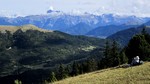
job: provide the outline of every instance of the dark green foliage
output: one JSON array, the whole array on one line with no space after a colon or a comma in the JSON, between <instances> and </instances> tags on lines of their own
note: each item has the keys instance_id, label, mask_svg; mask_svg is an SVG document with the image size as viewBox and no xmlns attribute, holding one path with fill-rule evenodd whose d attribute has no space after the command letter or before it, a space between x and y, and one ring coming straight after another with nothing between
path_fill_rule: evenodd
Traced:
<instances>
[{"instance_id":1,"label":"dark green foliage","mask_svg":"<svg viewBox=\"0 0 150 84\"><path fill-rule=\"evenodd\" d=\"M117 41L113 41L112 47L110 55L111 55L111 58L110 58L112 62L112 66L115 66L120 65L120 61L119 52L119 48L116 42Z\"/></svg>"},{"instance_id":2,"label":"dark green foliage","mask_svg":"<svg viewBox=\"0 0 150 84\"><path fill-rule=\"evenodd\" d=\"M22 82L17 79L17 80L14 81L14 84L22 84Z\"/></svg>"},{"instance_id":3,"label":"dark green foliage","mask_svg":"<svg viewBox=\"0 0 150 84\"><path fill-rule=\"evenodd\" d=\"M13 34L13 39L14 37L13 41L14 39L14 45L12 46L16 46L18 48L23 49L32 47L33 43L31 42L29 37L20 29L18 30Z\"/></svg>"},{"instance_id":4,"label":"dark green foliage","mask_svg":"<svg viewBox=\"0 0 150 84\"><path fill-rule=\"evenodd\" d=\"M143 35L137 35L133 37L130 41L127 47L126 46L126 51L125 52L129 60L129 63L131 63L132 58L136 56L138 56L142 59L140 60L147 60L145 59L149 58L150 54L150 45L145 38L145 36Z\"/></svg>"},{"instance_id":5,"label":"dark green foliage","mask_svg":"<svg viewBox=\"0 0 150 84\"><path fill-rule=\"evenodd\" d=\"M111 49L110 46L109 41L106 41L105 47L103 52L104 56L100 62L99 61L99 65L98 63L100 70L102 68L106 68L110 66L110 64L108 64L108 61L112 60L110 58L110 53Z\"/></svg>"},{"instance_id":6,"label":"dark green foliage","mask_svg":"<svg viewBox=\"0 0 150 84\"><path fill-rule=\"evenodd\" d=\"M106 44L104 51L104 58L100 61L99 65L99 69L100 67L103 68L111 67L119 65L121 60L120 61L119 48L116 42L116 41L113 41L111 48L110 45L107 41Z\"/></svg>"},{"instance_id":7,"label":"dark green foliage","mask_svg":"<svg viewBox=\"0 0 150 84\"><path fill-rule=\"evenodd\" d=\"M87 62L87 72L91 72L97 70L98 66L97 65L97 61L94 59L89 59Z\"/></svg>"},{"instance_id":8,"label":"dark green foliage","mask_svg":"<svg viewBox=\"0 0 150 84\"><path fill-rule=\"evenodd\" d=\"M94 59L95 55L96 55L101 52L97 51L100 49L96 49L91 52L91 53L89 54L93 56L89 57L91 59L87 59L81 62L73 62L72 66L71 73L72 76L76 76L76 75L89 72L94 71L100 69L111 67L117 66L121 64L127 63L129 58L129 60L133 58L128 56L130 55L131 57L133 54L136 55L141 55L140 58L145 60L149 60L150 52L149 53L150 49L150 46L148 40L150 40L149 38L150 38L148 34L147 33L143 31L142 35L137 35L135 36L131 39L129 45L128 43L128 47L122 50L119 47L116 41L113 41L111 44L111 46L107 40L105 47L104 48L104 57L101 59L97 60L97 56L96 56L96 60ZM94 56L93 58L91 57Z\"/></svg>"},{"instance_id":9,"label":"dark green foliage","mask_svg":"<svg viewBox=\"0 0 150 84\"><path fill-rule=\"evenodd\" d=\"M146 26L144 26L141 32L142 35L144 35L146 41L150 44L150 35L149 34L146 30Z\"/></svg>"},{"instance_id":10,"label":"dark green foliage","mask_svg":"<svg viewBox=\"0 0 150 84\"><path fill-rule=\"evenodd\" d=\"M11 33L8 31L4 32L6 33L1 33L0 31L0 51L3 51L8 48L12 46L13 42L12 41L13 37Z\"/></svg>"},{"instance_id":11,"label":"dark green foliage","mask_svg":"<svg viewBox=\"0 0 150 84\"><path fill-rule=\"evenodd\" d=\"M108 59L110 55L110 50L111 52L110 47L110 45L108 41L107 41L105 46L104 53L105 58Z\"/></svg>"},{"instance_id":12,"label":"dark green foliage","mask_svg":"<svg viewBox=\"0 0 150 84\"><path fill-rule=\"evenodd\" d=\"M69 77L71 72L71 68L70 65L68 65L65 67L65 71L66 77Z\"/></svg>"},{"instance_id":13,"label":"dark green foliage","mask_svg":"<svg viewBox=\"0 0 150 84\"><path fill-rule=\"evenodd\" d=\"M124 51L123 51L121 52L120 53L120 60L121 64L128 63L128 59Z\"/></svg>"},{"instance_id":14,"label":"dark green foliage","mask_svg":"<svg viewBox=\"0 0 150 84\"><path fill-rule=\"evenodd\" d=\"M119 45L123 46L121 47L123 48L128 45L128 44L130 40L130 38L131 40L133 36L134 37L136 35L141 34L145 34L143 33L148 34L150 34L150 30L149 26L142 25L140 26L131 28L121 31L118 32L114 34L109 36L110 37L106 37L108 38L106 39L115 40L119 43Z\"/></svg>"},{"instance_id":15,"label":"dark green foliage","mask_svg":"<svg viewBox=\"0 0 150 84\"><path fill-rule=\"evenodd\" d=\"M50 76L50 80L49 78L50 82L53 82L57 81L56 76L54 72L51 72Z\"/></svg>"},{"instance_id":16,"label":"dark green foliage","mask_svg":"<svg viewBox=\"0 0 150 84\"><path fill-rule=\"evenodd\" d=\"M27 56L29 57L25 57L19 60L19 63L26 65L35 64L39 62L41 59L42 61L42 57L38 56Z\"/></svg>"},{"instance_id":17,"label":"dark green foliage","mask_svg":"<svg viewBox=\"0 0 150 84\"><path fill-rule=\"evenodd\" d=\"M59 80L62 79L66 78L67 76L67 72L66 74L65 68L63 64L60 64L58 69L57 76Z\"/></svg>"},{"instance_id":18,"label":"dark green foliage","mask_svg":"<svg viewBox=\"0 0 150 84\"><path fill-rule=\"evenodd\" d=\"M72 76L75 76L79 74L79 64L78 63L74 61L72 67L72 73L71 71Z\"/></svg>"},{"instance_id":19,"label":"dark green foliage","mask_svg":"<svg viewBox=\"0 0 150 84\"><path fill-rule=\"evenodd\" d=\"M21 30L17 30L16 32L12 34L8 31L1 33L0 31L0 68L1 66L0 72L0 76L6 76L10 74L17 75L24 74L26 75L21 76L26 80L21 79L22 82L32 83L47 80L48 79L44 77L42 80L39 76L41 76L41 74L36 72L28 74L24 72L26 72L29 70L35 70L42 69L42 70L49 69L53 69L54 71L55 65L56 65L60 63L66 64L70 63L75 60L82 60L91 56L89 55L90 51L84 51L83 49L90 46L101 47L103 46L105 40L88 37L82 36L74 36L60 32L56 31L50 32L42 32L35 30L26 30L28 31L24 32ZM63 73L62 72L62 77L58 78L58 80L62 78L65 78L71 75L72 69L68 67L68 70L65 66ZM76 75L80 73L83 73L83 69L79 64L78 68L79 70ZM30 76L34 75L35 73L35 79L30 78ZM57 76L58 76L56 72L55 72ZM38 78L36 78L37 75ZM19 70L19 74L18 73Z\"/></svg>"}]
</instances>

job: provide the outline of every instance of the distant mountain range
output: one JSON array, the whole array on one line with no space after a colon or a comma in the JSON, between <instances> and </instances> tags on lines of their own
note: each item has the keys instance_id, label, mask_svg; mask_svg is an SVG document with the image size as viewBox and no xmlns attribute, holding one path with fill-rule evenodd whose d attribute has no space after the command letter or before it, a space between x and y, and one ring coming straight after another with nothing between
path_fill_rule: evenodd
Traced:
<instances>
[{"instance_id":1,"label":"distant mountain range","mask_svg":"<svg viewBox=\"0 0 150 84\"><path fill-rule=\"evenodd\" d=\"M106 37L116 32L130 27L131 26L136 25L140 25L144 23L145 23L150 20L150 18L144 17L146 18L141 17L131 16L122 16L111 14L95 15L86 13L81 15L68 14L58 11L54 11L50 10L46 12L49 14L43 15L34 15L23 17L10 18L6 17L0 17L0 25L10 25L19 26L28 24L32 24L41 28L53 30L57 30L71 34L78 35L87 35L99 37ZM125 25L124 27L122 26ZM95 33L96 31L96 35ZM101 33L98 33L99 32Z\"/></svg>"},{"instance_id":2,"label":"distant mountain range","mask_svg":"<svg viewBox=\"0 0 150 84\"><path fill-rule=\"evenodd\" d=\"M110 25L106 26L102 26L94 29L87 33L86 35L95 37L104 38L105 38L117 32L118 31L124 30L130 28L138 26L136 25Z\"/></svg>"}]
</instances>

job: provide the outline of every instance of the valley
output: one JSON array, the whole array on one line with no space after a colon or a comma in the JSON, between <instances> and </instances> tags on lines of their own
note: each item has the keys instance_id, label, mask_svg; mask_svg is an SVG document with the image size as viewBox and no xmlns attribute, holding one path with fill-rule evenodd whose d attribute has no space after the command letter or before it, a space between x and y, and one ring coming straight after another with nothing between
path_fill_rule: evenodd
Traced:
<instances>
[{"instance_id":1,"label":"valley","mask_svg":"<svg viewBox=\"0 0 150 84\"><path fill-rule=\"evenodd\" d=\"M150 61L150 10L149 12L150 4L149 6L150 0L106 0L102 1L82 0L29 0L31 1L23 0L1 0L0 3L0 83L3 84L94 84L139 84L150 84Z\"/></svg>"}]
</instances>

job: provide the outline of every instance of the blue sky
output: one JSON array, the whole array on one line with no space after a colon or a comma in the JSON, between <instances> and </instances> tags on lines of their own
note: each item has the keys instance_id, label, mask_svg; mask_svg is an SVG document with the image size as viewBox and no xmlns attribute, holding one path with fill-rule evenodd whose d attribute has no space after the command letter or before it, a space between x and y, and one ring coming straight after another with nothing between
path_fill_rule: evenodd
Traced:
<instances>
[{"instance_id":1,"label":"blue sky","mask_svg":"<svg viewBox=\"0 0 150 84\"><path fill-rule=\"evenodd\" d=\"M61 11L66 12L80 13L87 12L96 14L111 13L123 15L130 15L145 16L149 16L150 18L150 9L149 11L150 5L150 0L0 0L0 15L6 15L6 16L18 14L19 15L31 15L42 14L46 14L46 12L48 9L52 9Z\"/></svg>"}]
</instances>

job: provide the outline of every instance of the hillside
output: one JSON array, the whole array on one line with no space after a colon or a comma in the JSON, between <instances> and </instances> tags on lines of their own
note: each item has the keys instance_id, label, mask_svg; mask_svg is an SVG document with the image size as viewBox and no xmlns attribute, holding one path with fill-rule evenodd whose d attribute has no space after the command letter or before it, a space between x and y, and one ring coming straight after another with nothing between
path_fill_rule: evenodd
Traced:
<instances>
[{"instance_id":1,"label":"hillside","mask_svg":"<svg viewBox=\"0 0 150 84\"><path fill-rule=\"evenodd\" d=\"M138 26L136 25L109 25L107 26L102 26L94 29L88 32L86 35L90 36L99 37L107 37L119 31L127 29Z\"/></svg>"},{"instance_id":2,"label":"hillside","mask_svg":"<svg viewBox=\"0 0 150 84\"><path fill-rule=\"evenodd\" d=\"M147 62L142 65L133 67L125 68L111 68L97 71L89 73L82 75L80 75L76 77L72 77L65 79L64 80L53 83L54 84L149 84L150 82L150 62Z\"/></svg>"},{"instance_id":3,"label":"hillside","mask_svg":"<svg viewBox=\"0 0 150 84\"><path fill-rule=\"evenodd\" d=\"M106 38L108 39L115 40L122 46L128 45L127 44L131 38L135 35L140 34L144 26L140 26L138 27L132 28L120 31L116 33L111 35L108 37ZM150 33L150 27L148 26L146 26L146 32L149 33Z\"/></svg>"},{"instance_id":4,"label":"hillside","mask_svg":"<svg viewBox=\"0 0 150 84\"><path fill-rule=\"evenodd\" d=\"M10 31L12 33L13 33L20 29L25 32L25 31L30 30L37 30L43 32L53 32L49 30L45 30L41 28L39 28L33 25L29 25L19 26L12 26L4 25L0 25L0 30L1 32L5 32L5 30Z\"/></svg>"},{"instance_id":5,"label":"hillside","mask_svg":"<svg viewBox=\"0 0 150 84\"><path fill-rule=\"evenodd\" d=\"M96 48L103 48L105 41L104 39L100 39L82 36L75 36L64 33L57 31L46 31L42 29L37 28L36 26L31 25L27 25L25 26L1 26L0 29L1 29L0 36L0 68L1 66L0 73L0 81L3 81L3 84L7 84L9 83L4 83L4 78L8 76L8 79L5 80L5 82L10 81L11 81L11 79L15 78L15 75L19 75L22 74L21 76L22 80L25 79L24 81L29 83L31 80L33 75L36 75L33 77L38 77L42 74L39 73L45 73L44 77L46 78L50 72L50 71L56 67L61 63L64 64L68 64L72 62L72 61L85 59L89 57L90 57L89 53ZM36 78L32 80L32 83L36 81L40 83L42 78ZM8 30L9 31L4 31L4 30ZM33 71L34 69L34 73L32 73Z\"/></svg>"}]
</instances>

